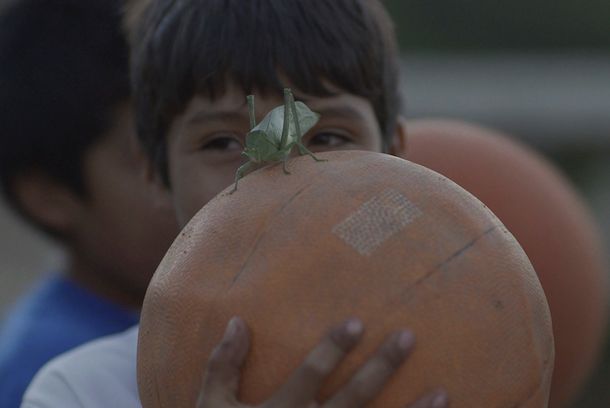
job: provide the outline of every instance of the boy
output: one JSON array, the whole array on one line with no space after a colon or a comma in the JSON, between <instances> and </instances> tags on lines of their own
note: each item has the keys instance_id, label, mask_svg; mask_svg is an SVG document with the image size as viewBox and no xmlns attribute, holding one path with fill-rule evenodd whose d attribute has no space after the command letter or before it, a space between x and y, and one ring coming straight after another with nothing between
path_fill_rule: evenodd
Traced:
<instances>
[{"instance_id":1,"label":"boy","mask_svg":"<svg viewBox=\"0 0 610 408\"><path fill-rule=\"evenodd\" d=\"M148 281L177 230L169 211L152 206L147 185L140 173L142 155L136 152L127 76L127 48L120 30L120 1L18 0L3 8L0 18L0 156L0 181L7 202L35 227L51 236L64 246L67 256L66 269L49 275L13 308L0 328L0 406L6 408L19 407L25 389L38 369L56 355L98 337L123 331L137 322L139 309Z\"/></svg>"},{"instance_id":2,"label":"boy","mask_svg":"<svg viewBox=\"0 0 610 408\"><path fill-rule=\"evenodd\" d=\"M337 149L360 149L395 152L402 151L405 134L397 115L399 108L396 50L390 21L379 2L355 0L272 0L258 1L198 0L178 2L160 0L151 2L133 35L134 47L132 55L136 113L140 139L148 154L151 174L161 201L171 199L180 225L184 225L210 198L232 183L237 168L242 160L240 154L249 125L245 98L248 93L257 94L257 110L261 115L282 102L282 88L287 85L293 88L296 96L322 115L319 124L305 136L305 143L313 152ZM76 399L87 398L87 407L101 406L122 393L126 398L113 401L115 407L134 401L136 331L131 332L85 347L45 368L28 392L24 406L40 406L51 398L59 398L44 406L80 406ZM238 318L208 367L232 365L232 378L216 386L234 402L209 401L215 371L210 372L202 394L201 407L239 406L234 399L235 369L245 352L243 345L247 340L246 328ZM380 353L365 370L367 383L374 383L374 378L385 378L397 366ZM420 402L421 406L445 406L446 398L442 392ZM343 350L330 336L323 339L320 346L331 344L330 350ZM405 354L397 351L391 338L381 350L394 349L394 357ZM102 355L113 356L118 357L107 364L98 358ZM79 395L59 395L62 386ZM128 359L118 358L119 350L129 350ZM296 382L301 388L311 381L309 377ZM383 382L378 381L373 391L378 391Z\"/></svg>"}]
</instances>

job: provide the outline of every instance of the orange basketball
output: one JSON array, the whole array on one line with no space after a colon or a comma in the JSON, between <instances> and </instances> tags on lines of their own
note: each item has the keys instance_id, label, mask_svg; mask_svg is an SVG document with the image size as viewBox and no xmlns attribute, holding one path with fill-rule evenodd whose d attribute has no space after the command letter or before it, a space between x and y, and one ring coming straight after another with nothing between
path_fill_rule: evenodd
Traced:
<instances>
[{"instance_id":1,"label":"orange basketball","mask_svg":"<svg viewBox=\"0 0 610 408\"><path fill-rule=\"evenodd\" d=\"M556 355L550 402L550 408L566 407L575 398L598 362L608 320L608 270L602 248L602 242L594 222L580 197L565 179L549 162L526 147L492 130L456 121L440 120L419 120L408 123L409 147L406 158L447 176L486 204L499 218L521 244L537 272L548 301L552 316Z\"/></svg>"},{"instance_id":2,"label":"orange basketball","mask_svg":"<svg viewBox=\"0 0 610 408\"><path fill-rule=\"evenodd\" d=\"M244 178L235 194L222 193L205 206L187 225L169 251L152 279L142 310L138 357L138 381L143 407L194 407L206 358L222 336L227 321L236 314L244 318L252 330L252 346L242 378L241 396L246 403L261 403L277 389L331 325L356 315L364 321L366 330L363 340L328 381L319 398L324 399L342 384L390 332L402 327L412 328L419 340L414 354L383 391L373 407L399 407L438 386L447 388L453 408L496 407L546 408L553 363L553 343L550 317L543 291L524 252L500 221L479 201L450 180L423 167L395 157L369 152L333 152L319 155L329 161L319 163L306 156L289 161L290 175L284 175L281 166L266 167Z\"/></svg>"}]
</instances>

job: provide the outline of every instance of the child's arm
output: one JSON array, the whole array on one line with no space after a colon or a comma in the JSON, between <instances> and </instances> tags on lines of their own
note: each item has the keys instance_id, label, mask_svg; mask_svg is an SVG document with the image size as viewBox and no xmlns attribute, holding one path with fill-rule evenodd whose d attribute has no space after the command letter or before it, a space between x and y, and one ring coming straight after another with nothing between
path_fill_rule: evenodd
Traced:
<instances>
[{"instance_id":1,"label":"child's arm","mask_svg":"<svg viewBox=\"0 0 610 408\"><path fill-rule=\"evenodd\" d=\"M301 365L286 382L269 400L262 404L259 408L309 408L313 407L330 408L345 408L362 407L374 399L394 372L405 360L412 349L414 342L414 336L409 331L402 331L392 334L371 358L367 361L347 384L321 406L316 403L315 399L323 382L350 351L359 342L363 329L362 325L358 320L352 319L332 329L309 354ZM237 401L241 367L249 350L248 330L243 320L234 317L229 324L223 339L211 356L206 369L197 408L249 408ZM409 408L442 408L448 406L447 396L442 390L426 396L409 406Z\"/></svg>"}]
</instances>

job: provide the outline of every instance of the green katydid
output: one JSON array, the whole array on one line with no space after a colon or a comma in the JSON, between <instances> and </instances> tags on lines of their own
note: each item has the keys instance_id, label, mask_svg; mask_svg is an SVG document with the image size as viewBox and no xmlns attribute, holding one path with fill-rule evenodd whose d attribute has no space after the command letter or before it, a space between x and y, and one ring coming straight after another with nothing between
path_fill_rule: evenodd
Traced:
<instances>
[{"instance_id":1,"label":"green katydid","mask_svg":"<svg viewBox=\"0 0 610 408\"><path fill-rule=\"evenodd\" d=\"M294 146L298 147L299 155L308 155L317 161L325 161L318 158L302 144L302 136L316 124L320 115L312 111L301 101L295 102L294 97L290 89L284 88L284 105L273 108L257 126L255 117L254 96L250 94L247 99L251 129L246 136L246 145L242 155L247 157L249 161L239 167L236 173L234 189L230 193L236 192L238 182L246 173L267 164L282 162L284 173L290 174L286 167L286 163Z\"/></svg>"}]
</instances>

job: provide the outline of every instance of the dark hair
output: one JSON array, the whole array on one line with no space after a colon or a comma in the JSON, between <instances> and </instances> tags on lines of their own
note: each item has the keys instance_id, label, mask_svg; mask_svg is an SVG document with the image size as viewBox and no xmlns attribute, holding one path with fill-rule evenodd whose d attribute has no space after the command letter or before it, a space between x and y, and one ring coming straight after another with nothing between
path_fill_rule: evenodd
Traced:
<instances>
[{"instance_id":1,"label":"dark hair","mask_svg":"<svg viewBox=\"0 0 610 408\"><path fill-rule=\"evenodd\" d=\"M164 182L168 184L166 133L176 115L180 114L197 93L213 100L223 94L228 81L235 82L246 94L256 89L262 92L280 91L283 86L279 74L285 75L293 86L306 93L323 96L332 94L325 85L326 81L348 92L364 97L372 103L387 149L399 110L397 54L392 23L380 2L376 0L157 0L151 2L131 29L132 53L132 92L134 97L138 133L142 144L152 159Z\"/></svg>"},{"instance_id":2,"label":"dark hair","mask_svg":"<svg viewBox=\"0 0 610 408\"><path fill-rule=\"evenodd\" d=\"M122 0L16 0L3 9L0 18L0 179L3 191L9 203L26 217L14 193L14 181L17 176L33 170L43 172L85 198L87 193L82 170L84 153L110 128L118 103L129 100L128 53L126 42L121 32Z\"/></svg>"}]
</instances>

